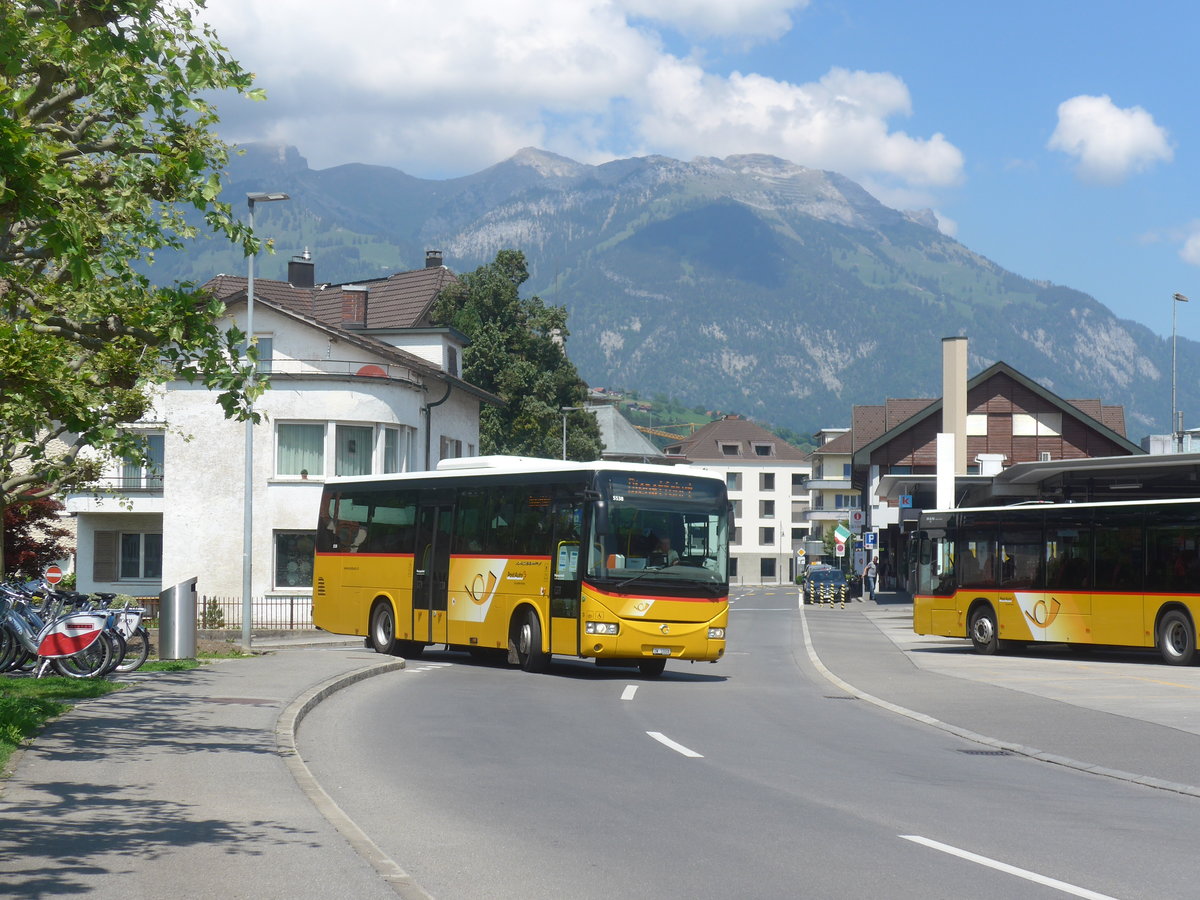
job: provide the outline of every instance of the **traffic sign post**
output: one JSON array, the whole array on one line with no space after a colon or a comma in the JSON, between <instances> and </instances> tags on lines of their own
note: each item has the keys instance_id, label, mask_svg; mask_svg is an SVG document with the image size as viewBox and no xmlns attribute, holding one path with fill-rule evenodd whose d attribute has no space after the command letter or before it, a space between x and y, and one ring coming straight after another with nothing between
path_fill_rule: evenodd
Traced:
<instances>
[{"instance_id":1,"label":"traffic sign post","mask_svg":"<svg viewBox=\"0 0 1200 900\"><path fill-rule=\"evenodd\" d=\"M868 532L863 534L863 543L865 548L873 550L877 548L878 542L878 532Z\"/></svg>"},{"instance_id":2,"label":"traffic sign post","mask_svg":"<svg viewBox=\"0 0 1200 900\"><path fill-rule=\"evenodd\" d=\"M43 576L45 581L52 585L57 585L62 581L64 574L61 568L56 565L51 565L44 570Z\"/></svg>"}]
</instances>

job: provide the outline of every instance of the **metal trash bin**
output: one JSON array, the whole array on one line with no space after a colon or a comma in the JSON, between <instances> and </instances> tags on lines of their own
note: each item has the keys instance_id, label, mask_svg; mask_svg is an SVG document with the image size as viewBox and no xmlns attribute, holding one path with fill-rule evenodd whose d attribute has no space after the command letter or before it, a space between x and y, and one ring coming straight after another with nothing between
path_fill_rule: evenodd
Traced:
<instances>
[{"instance_id":1,"label":"metal trash bin","mask_svg":"<svg viewBox=\"0 0 1200 900\"><path fill-rule=\"evenodd\" d=\"M196 584L199 577L193 577L166 589L160 593L158 658L165 660L194 659L196 655L197 630L196 623Z\"/></svg>"}]
</instances>

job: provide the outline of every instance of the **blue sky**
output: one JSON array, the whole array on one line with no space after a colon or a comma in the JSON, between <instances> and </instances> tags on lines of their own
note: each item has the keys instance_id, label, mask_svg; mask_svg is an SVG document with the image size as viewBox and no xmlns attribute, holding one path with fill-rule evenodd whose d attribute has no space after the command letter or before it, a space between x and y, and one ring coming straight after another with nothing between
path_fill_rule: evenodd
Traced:
<instances>
[{"instance_id":1,"label":"blue sky","mask_svg":"<svg viewBox=\"0 0 1200 900\"><path fill-rule=\"evenodd\" d=\"M654 152L680 159L760 151L855 178L891 207L935 209L946 233L1013 272L1088 292L1116 313L1169 338L1174 306L1180 338L1200 339L1200 138L1190 65L1200 26L1197 6L1173 0L1135 4L1098 0L1012 0L1004 4L830 0L507 0L346 0L334 7L314 0L208 0L207 20L270 97L265 103L223 102L221 135L230 141L273 140L294 144L316 169L354 161L390 165L418 177L443 178L474 173L532 145L589 163ZM1176 306L1175 292L1196 298Z\"/></svg>"}]
</instances>

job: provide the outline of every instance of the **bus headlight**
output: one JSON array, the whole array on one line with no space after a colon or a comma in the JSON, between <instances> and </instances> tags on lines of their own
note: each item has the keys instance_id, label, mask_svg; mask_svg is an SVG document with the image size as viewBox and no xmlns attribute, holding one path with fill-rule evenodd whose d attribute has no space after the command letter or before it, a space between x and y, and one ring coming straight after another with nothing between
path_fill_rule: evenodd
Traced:
<instances>
[{"instance_id":1,"label":"bus headlight","mask_svg":"<svg viewBox=\"0 0 1200 900\"><path fill-rule=\"evenodd\" d=\"M619 624L614 622L596 622L588 621L585 626L585 634L617 635L619 632Z\"/></svg>"},{"instance_id":2,"label":"bus headlight","mask_svg":"<svg viewBox=\"0 0 1200 900\"><path fill-rule=\"evenodd\" d=\"M725 640L725 628L721 627L710 627L708 630L708 639L714 639Z\"/></svg>"}]
</instances>

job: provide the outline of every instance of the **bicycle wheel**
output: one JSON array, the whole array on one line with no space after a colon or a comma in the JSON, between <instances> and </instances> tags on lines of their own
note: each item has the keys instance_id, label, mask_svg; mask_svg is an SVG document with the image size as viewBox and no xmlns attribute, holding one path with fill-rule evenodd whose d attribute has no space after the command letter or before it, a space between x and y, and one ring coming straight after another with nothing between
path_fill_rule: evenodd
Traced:
<instances>
[{"instance_id":1,"label":"bicycle wheel","mask_svg":"<svg viewBox=\"0 0 1200 900\"><path fill-rule=\"evenodd\" d=\"M135 671L145 663L149 655L150 641L148 630L144 626L140 626L127 638L124 658L115 666L114 672L125 674Z\"/></svg>"},{"instance_id":2,"label":"bicycle wheel","mask_svg":"<svg viewBox=\"0 0 1200 900\"><path fill-rule=\"evenodd\" d=\"M101 634L90 646L71 656L56 658L52 661L53 668L65 677L76 678L96 677L104 674L112 664L114 642L105 639L105 635Z\"/></svg>"}]
</instances>

